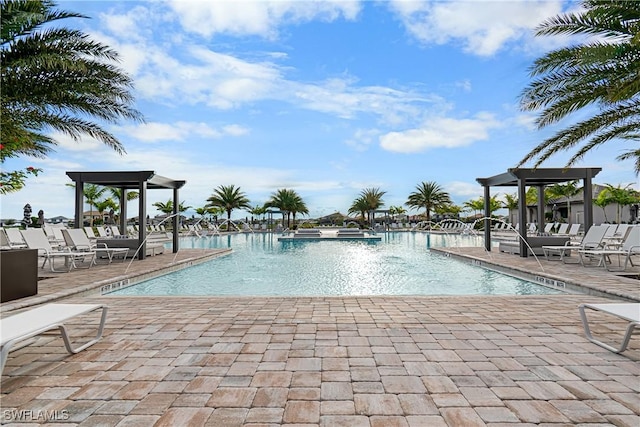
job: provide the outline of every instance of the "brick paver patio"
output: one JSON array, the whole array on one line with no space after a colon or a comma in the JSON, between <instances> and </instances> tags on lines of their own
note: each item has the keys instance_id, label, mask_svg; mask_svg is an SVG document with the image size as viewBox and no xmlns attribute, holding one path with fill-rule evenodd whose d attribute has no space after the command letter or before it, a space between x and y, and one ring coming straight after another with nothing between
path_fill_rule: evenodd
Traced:
<instances>
[{"instance_id":1,"label":"brick paver patio","mask_svg":"<svg viewBox=\"0 0 640 427\"><path fill-rule=\"evenodd\" d=\"M2 423L12 425L33 422L86 426L265 426L270 425L375 426L496 426L521 425L640 426L640 340L633 337L630 348L620 356L586 341L576 307L583 302L613 301L597 295L571 294L540 296L272 297L113 297L87 294L88 284L122 276L123 265L111 265L42 280L41 296L1 306L4 316L9 310L65 296L65 302L102 302L110 306L105 335L99 343L75 355L67 354L57 334L42 335L29 345L11 353L2 377ZM637 281L623 280L596 269L545 262L546 273L588 282L589 286L634 300ZM612 318L593 315L593 333L612 341L620 340L625 324ZM94 313L69 323L73 338L80 340L90 337L98 317ZM535 269L535 260L491 253L490 261L514 268ZM172 253L132 263L132 274L146 274L145 269L172 262ZM178 259L204 256L186 251ZM467 257L488 257L480 252L468 251ZM72 294L70 288L83 289L83 293Z\"/></svg>"}]
</instances>

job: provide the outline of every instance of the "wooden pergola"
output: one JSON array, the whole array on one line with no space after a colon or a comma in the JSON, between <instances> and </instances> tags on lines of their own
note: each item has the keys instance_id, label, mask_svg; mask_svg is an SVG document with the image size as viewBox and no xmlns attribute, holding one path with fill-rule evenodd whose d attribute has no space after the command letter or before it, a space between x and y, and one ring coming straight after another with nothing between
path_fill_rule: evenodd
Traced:
<instances>
[{"instance_id":1,"label":"wooden pergola","mask_svg":"<svg viewBox=\"0 0 640 427\"><path fill-rule=\"evenodd\" d=\"M75 211L74 226L78 228L82 227L84 200L84 184L88 183L120 189L120 206L119 227L121 234L126 234L127 204L127 190L135 190L139 191L139 225L138 242L141 249L138 253L138 259L144 259L146 255L146 236L147 217L146 213L147 189L173 189L173 253L178 252L178 226L179 190L187 181L174 180L157 175L152 171L103 171L101 172L65 172L75 183Z\"/></svg>"},{"instance_id":2,"label":"wooden pergola","mask_svg":"<svg viewBox=\"0 0 640 427\"><path fill-rule=\"evenodd\" d=\"M487 178L479 178L475 179L484 187L484 233L485 247L489 252L491 248L491 227L489 218L491 214L490 207L490 187L497 187L514 186L518 188L518 199L519 233L523 238L519 240L521 257L528 257L528 252L526 240L527 236L526 211L527 207L526 198L526 186L534 186L538 188L537 212L539 229L543 229L545 221L544 214L545 207L544 198L544 186L551 185L582 179L584 196L584 225L585 233L593 224L592 180L603 168L539 168L535 169L517 168L511 168L505 173Z\"/></svg>"}]
</instances>

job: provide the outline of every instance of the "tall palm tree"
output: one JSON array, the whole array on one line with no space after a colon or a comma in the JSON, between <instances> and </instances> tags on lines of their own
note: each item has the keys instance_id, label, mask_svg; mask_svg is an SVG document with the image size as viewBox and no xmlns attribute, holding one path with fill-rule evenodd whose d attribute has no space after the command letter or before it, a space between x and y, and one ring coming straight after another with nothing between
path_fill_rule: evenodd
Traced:
<instances>
[{"instance_id":1,"label":"tall palm tree","mask_svg":"<svg viewBox=\"0 0 640 427\"><path fill-rule=\"evenodd\" d=\"M272 194L270 198L265 205L265 207L277 207L283 214L283 227L285 218L286 216L287 223L286 227L291 228L291 216L293 216L293 221L295 226L295 217L297 213L309 214L305 203L295 190L283 188L278 190Z\"/></svg>"},{"instance_id":2,"label":"tall palm tree","mask_svg":"<svg viewBox=\"0 0 640 427\"><path fill-rule=\"evenodd\" d=\"M640 129L640 46L638 42L640 27L636 24L640 18L640 2L621 0L584 0L580 11L551 18L541 24L536 31L536 36L561 35L585 35L585 42L552 51L536 61L530 71L534 80L521 94L521 108L526 111L542 110L537 120L538 127L543 128L556 123L575 112L594 105L600 108L598 113L563 129L541 143L525 156L519 165L536 158L536 167L557 152L579 147L566 165L572 165L592 149L606 142L616 139L637 142ZM619 160L630 159L635 160L635 171L640 174L640 150L637 145L618 157Z\"/></svg>"},{"instance_id":3,"label":"tall palm tree","mask_svg":"<svg viewBox=\"0 0 640 427\"><path fill-rule=\"evenodd\" d=\"M427 221L431 220L430 213L435 207L452 203L449 194L439 185L435 182L432 181L428 182L423 182L416 186L416 191L412 192L405 203L406 206L417 209L421 208L425 208Z\"/></svg>"},{"instance_id":4,"label":"tall palm tree","mask_svg":"<svg viewBox=\"0 0 640 427\"><path fill-rule=\"evenodd\" d=\"M235 187L234 185L221 185L215 189L214 193L206 200L210 203L206 206L223 208L227 215L227 219L230 223L232 211L236 209L251 209L249 200L239 187Z\"/></svg>"},{"instance_id":5,"label":"tall palm tree","mask_svg":"<svg viewBox=\"0 0 640 427\"><path fill-rule=\"evenodd\" d=\"M92 40L86 33L54 25L60 20L68 18L88 18L84 15L55 9L55 3L50 0L2 0L0 4L0 67L1 71L0 118L0 142L3 148L0 153L0 163L9 157L33 156L43 157L50 152L57 143L47 132L53 130L61 132L76 140L85 135L97 139L121 154L125 151L120 141L97 122L116 123L123 119L142 121L142 114L133 108L132 81L126 73L114 65L118 58L118 53L102 43ZM5 179L11 172L2 172L1 180Z\"/></svg>"},{"instance_id":6,"label":"tall palm tree","mask_svg":"<svg viewBox=\"0 0 640 427\"><path fill-rule=\"evenodd\" d=\"M359 197L364 201L367 207L368 219L372 225L375 221L375 211L384 205L382 198L386 192L381 190L378 188L369 187L362 190Z\"/></svg>"}]
</instances>

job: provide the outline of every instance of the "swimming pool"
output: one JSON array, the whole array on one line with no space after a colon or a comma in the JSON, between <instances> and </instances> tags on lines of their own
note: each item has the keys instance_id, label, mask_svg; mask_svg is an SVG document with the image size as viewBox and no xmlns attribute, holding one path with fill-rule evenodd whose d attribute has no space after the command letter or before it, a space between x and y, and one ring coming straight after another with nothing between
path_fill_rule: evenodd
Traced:
<instances>
[{"instance_id":1,"label":"swimming pool","mask_svg":"<svg viewBox=\"0 0 640 427\"><path fill-rule=\"evenodd\" d=\"M273 233L236 234L203 238L193 237L180 239L180 248L234 248L231 254L116 291L109 295L171 295L300 296L423 295L522 295L559 293L556 290L456 260L430 251L431 246L478 246L483 243L478 236L461 236L406 232L383 233L381 242L343 241L301 241L279 242Z\"/></svg>"}]
</instances>

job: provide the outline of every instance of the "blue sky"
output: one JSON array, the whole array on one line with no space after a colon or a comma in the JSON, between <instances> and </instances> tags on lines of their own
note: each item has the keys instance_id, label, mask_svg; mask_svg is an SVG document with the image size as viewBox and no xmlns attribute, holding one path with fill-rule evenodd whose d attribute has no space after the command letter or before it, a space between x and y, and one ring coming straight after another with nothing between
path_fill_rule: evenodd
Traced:
<instances>
[{"instance_id":1,"label":"blue sky","mask_svg":"<svg viewBox=\"0 0 640 427\"><path fill-rule=\"evenodd\" d=\"M294 189L303 197L313 217L346 211L362 189L375 186L386 192L384 206L401 205L421 181L437 181L459 205L484 194L476 178L497 175L514 166L554 129L537 130L534 126L535 114L519 111L518 96L530 80L528 69L536 58L571 41L565 38L533 38L532 29L547 18L579 6L576 2L548 1L292 1L175 1L87 1L59 2L58 8L85 14L92 19L62 20L64 26L77 27L121 53L121 66L135 81L136 108L147 118L144 124L126 122L107 126L123 143L127 152L123 157L88 137L77 143L59 134L57 151L45 159L20 159L5 162L6 170L32 165L45 171L19 192L3 197L1 218L21 218L23 205L30 202L34 212L43 209L46 216L73 216L73 192L66 171L153 170L159 175L188 182L179 193L186 206L202 207L218 185L239 185L254 206L263 204L279 188ZM594 151L575 166L604 168L594 182L640 186L631 163L614 160L629 143L610 143ZM171 190L149 190L150 203L171 199ZM571 153L560 154L547 161L542 167L563 167ZM564 126L581 118L582 112L558 124ZM233 217L249 216L238 210ZM135 203L128 212L137 215ZM158 213L149 205L149 214Z\"/></svg>"}]
</instances>

